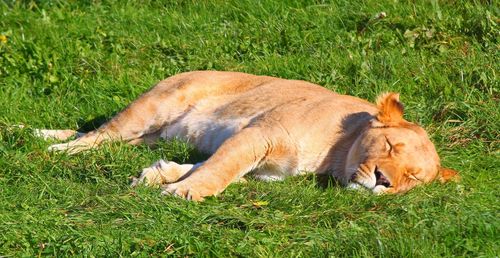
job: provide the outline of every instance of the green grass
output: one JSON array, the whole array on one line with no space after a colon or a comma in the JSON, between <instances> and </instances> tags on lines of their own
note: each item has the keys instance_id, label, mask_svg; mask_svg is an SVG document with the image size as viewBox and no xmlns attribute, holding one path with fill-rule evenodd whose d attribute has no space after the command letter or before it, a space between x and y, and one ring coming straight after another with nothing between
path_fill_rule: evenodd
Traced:
<instances>
[{"instance_id":1,"label":"green grass","mask_svg":"<svg viewBox=\"0 0 500 258\"><path fill-rule=\"evenodd\" d=\"M195 256L333 256L420 257L446 256L493 257L500 255L500 221L499 188L500 178L499 43L499 6L492 1L332 1L170 1L166 4L149 1L6 1L0 3L0 187L0 256L141 256L156 255ZM313 176L290 178L283 182L265 183L249 179L249 183L232 185L219 196L198 204L160 195L158 189L130 189L128 177L161 158L184 162L200 161L202 157L190 146L181 142L167 142L152 150L143 146L107 145L101 149L72 156L46 152L49 143L31 136L30 128L90 128L109 118L158 81L179 72L205 69L238 71L312 81L335 91L373 100L378 93L389 90L400 92L406 107L406 118L424 125L436 144L444 165L460 171L463 181L442 185L435 183L399 196L375 196L334 186L321 189ZM388 14L384 20L369 20L382 10ZM28 124L28 129L8 129L13 124Z\"/></svg>"}]
</instances>

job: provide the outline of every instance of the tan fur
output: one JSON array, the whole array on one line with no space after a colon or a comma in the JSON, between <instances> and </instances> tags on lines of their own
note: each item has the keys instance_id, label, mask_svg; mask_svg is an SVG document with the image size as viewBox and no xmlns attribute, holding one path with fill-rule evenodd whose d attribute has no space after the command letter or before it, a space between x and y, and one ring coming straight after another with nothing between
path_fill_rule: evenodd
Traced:
<instances>
[{"instance_id":1,"label":"tan fur","mask_svg":"<svg viewBox=\"0 0 500 258\"><path fill-rule=\"evenodd\" d=\"M337 94L309 82L231 72L197 71L177 75L162 81L131 104L124 110L98 129L67 143L54 145L49 149L74 153L95 147L107 141L122 140L133 144L144 143L152 144L159 138L180 138L192 143L202 151L212 155L209 159L197 165L180 165L173 163L160 162L144 170L140 177L134 180L133 184L164 185L164 193L195 200L220 193L232 182L251 172L258 178L265 180L279 180L285 177L306 172L332 175L345 185L363 186L377 193L399 193L435 179L450 180L457 174L451 170L440 168L439 158L433 145L422 128L403 119L403 107L396 93L383 94L378 99L376 105L355 97ZM444 175L438 176L439 171L446 171Z\"/></svg>"}]
</instances>

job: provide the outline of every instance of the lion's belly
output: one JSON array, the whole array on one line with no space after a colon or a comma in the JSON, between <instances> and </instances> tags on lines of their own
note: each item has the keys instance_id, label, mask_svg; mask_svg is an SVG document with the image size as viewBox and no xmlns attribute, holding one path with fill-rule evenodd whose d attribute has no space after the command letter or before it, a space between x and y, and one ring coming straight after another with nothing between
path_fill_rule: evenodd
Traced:
<instances>
[{"instance_id":1,"label":"lion's belly","mask_svg":"<svg viewBox=\"0 0 500 258\"><path fill-rule=\"evenodd\" d=\"M226 140L238 132L243 128L248 125L250 119L246 118L230 119L218 119L206 114L195 114L188 114L174 123L166 127L161 133L161 137L166 139L179 138L195 145L198 150L210 154L214 153L222 144Z\"/></svg>"},{"instance_id":2,"label":"lion's belly","mask_svg":"<svg viewBox=\"0 0 500 258\"><path fill-rule=\"evenodd\" d=\"M195 145L197 149L208 154L213 154L222 144L226 140L234 135L249 124L252 119L266 111L266 108L259 108L255 107L249 110L248 108L240 103L233 103L238 99L238 95L205 97L204 99L191 106L190 110L184 112L171 124L167 126L162 130L161 137L166 139L177 138L184 140Z\"/></svg>"}]
</instances>

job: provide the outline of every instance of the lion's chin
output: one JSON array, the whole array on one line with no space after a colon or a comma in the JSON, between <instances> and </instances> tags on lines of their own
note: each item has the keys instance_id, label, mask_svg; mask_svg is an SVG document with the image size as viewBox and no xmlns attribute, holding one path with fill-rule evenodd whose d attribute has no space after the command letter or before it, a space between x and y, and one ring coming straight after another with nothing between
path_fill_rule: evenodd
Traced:
<instances>
[{"instance_id":1,"label":"lion's chin","mask_svg":"<svg viewBox=\"0 0 500 258\"><path fill-rule=\"evenodd\" d=\"M347 186L348 189L355 190L364 190L367 189L365 190L369 189L367 188L361 184L360 184L356 182L349 182L349 184Z\"/></svg>"},{"instance_id":2,"label":"lion's chin","mask_svg":"<svg viewBox=\"0 0 500 258\"><path fill-rule=\"evenodd\" d=\"M369 187L357 182L351 181L347 186L347 188L353 190L362 191L366 190L370 191L374 194L379 195L388 193L390 188L392 187L386 187L382 185L377 185L374 187Z\"/></svg>"}]
</instances>

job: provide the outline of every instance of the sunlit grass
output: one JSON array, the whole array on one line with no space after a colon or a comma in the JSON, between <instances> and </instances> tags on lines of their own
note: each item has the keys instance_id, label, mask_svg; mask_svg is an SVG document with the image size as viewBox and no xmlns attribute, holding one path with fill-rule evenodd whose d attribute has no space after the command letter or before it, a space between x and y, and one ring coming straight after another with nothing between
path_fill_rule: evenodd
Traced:
<instances>
[{"instance_id":1,"label":"sunlit grass","mask_svg":"<svg viewBox=\"0 0 500 258\"><path fill-rule=\"evenodd\" d=\"M423 1L419 2L393 1L342 1L265 1L175 1L166 5L151 1L2 1L0 7L0 256L69 255L118 256L174 255L179 256L380 256L387 257L480 256L493 257L499 254L499 148L500 116L499 107L498 5L464 2ZM200 204L161 196L158 189L128 188L129 177L161 158L183 162L196 162L205 158L189 145L178 141L162 143L157 149L119 144L106 145L101 149L71 156L46 152L49 143L33 137L29 128L82 128L88 130L108 119L156 82L178 72L205 69L238 71L312 81L335 91L373 100L378 93L389 90L400 92L406 108L406 118L419 123L428 130L440 153L444 165L460 171L462 182L443 185L437 183L397 196L375 196L360 192L353 192L334 185L323 189L313 176L290 178L283 182L265 183L250 179L248 183L232 185L223 193ZM12 129L9 125L26 124L26 129ZM382 11L388 15L382 19L373 18Z\"/></svg>"}]
</instances>

